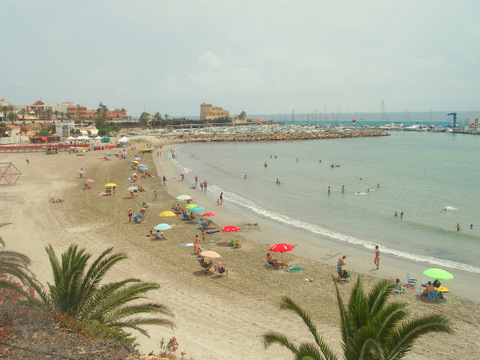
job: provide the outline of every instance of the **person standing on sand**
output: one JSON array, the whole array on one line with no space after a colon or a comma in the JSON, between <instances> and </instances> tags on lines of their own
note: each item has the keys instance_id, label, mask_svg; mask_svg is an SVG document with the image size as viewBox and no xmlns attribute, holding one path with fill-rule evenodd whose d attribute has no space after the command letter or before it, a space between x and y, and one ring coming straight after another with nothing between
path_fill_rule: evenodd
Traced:
<instances>
[{"instance_id":1,"label":"person standing on sand","mask_svg":"<svg viewBox=\"0 0 480 360\"><path fill-rule=\"evenodd\" d=\"M128 210L129 223L130 223L132 222L132 218L133 214L131 209Z\"/></svg>"},{"instance_id":2,"label":"person standing on sand","mask_svg":"<svg viewBox=\"0 0 480 360\"><path fill-rule=\"evenodd\" d=\"M338 259L337 265L337 269L339 272L343 269L341 268L346 265L345 261L346 257L344 254L343 256Z\"/></svg>"},{"instance_id":3,"label":"person standing on sand","mask_svg":"<svg viewBox=\"0 0 480 360\"><path fill-rule=\"evenodd\" d=\"M380 252L378 244L376 247L375 245L375 253L374 264L376 265L376 269L379 269L380 256Z\"/></svg>"},{"instance_id":4,"label":"person standing on sand","mask_svg":"<svg viewBox=\"0 0 480 360\"><path fill-rule=\"evenodd\" d=\"M165 176L164 175L162 181L163 179L163 186L166 186L166 182L167 180Z\"/></svg>"},{"instance_id":5,"label":"person standing on sand","mask_svg":"<svg viewBox=\"0 0 480 360\"><path fill-rule=\"evenodd\" d=\"M202 242L205 243L206 243L206 231L204 230L203 229L201 234L202 238Z\"/></svg>"},{"instance_id":6,"label":"person standing on sand","mask_svg":"<svg viewBox=\"0 0 480 360\"><path fill-rule=\"evenodd\" d=\"M153 198L154 202L158 197L158 194L156 190L154 190Z\"/></svg>"},{"instance_id":7,"label":"person standing on sand","mask_svg":"<svg viewBox=\"0 0 480 360\"><path fill-rule=\"evenodd\" d=\"M223 203L223 192L221 192L219 196L219 201L220 199L219 205L222 205Z\"/></svg>"},{"instance_id":8,"label":"person standing on sand","mask_svg":"<svg viewBox=\"0 0 480 360\"><path fill-rule=\"evenodd\" d=\"M199 184L198 183L198 175L196 175L195 178L195 185Z\"/></svg>"}]
</instances>

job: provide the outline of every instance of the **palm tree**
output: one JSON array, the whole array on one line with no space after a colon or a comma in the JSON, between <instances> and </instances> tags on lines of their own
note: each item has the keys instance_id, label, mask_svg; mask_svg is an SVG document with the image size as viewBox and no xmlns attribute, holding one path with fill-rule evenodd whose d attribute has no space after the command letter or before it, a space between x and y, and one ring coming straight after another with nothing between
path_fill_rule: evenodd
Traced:
<instances>
[{"instance_id":1,"label":"palm tree","mask_svg":"<svg viewBox=\"0 0 480 360\"><path fill-rule=\"evenodd\" d=\"M22 123L23 122L25 121L25 115L27 114L27 110L25 108L21 108L18 112L21 116Z\"/></svg>"},{"instance_id":2,"label":"palm tree","mask_svg":"<svg viewBox=\"0 0 480 360\"><path fill-rule=\"evenodd\" d=\"M0 288L17 291L18 287L12 283L12 280L25 281L32 275L28 269L30 264L30 260L27 256L17 252L9 251L4 250L6 244L0 236L0 267L3 271L0 275ZM10 223L0 223L0 227L2 227Z\"/></svg>"},{"instance_id":3,"label":"palm tree","mask_svg":"<svg viewBox=\"0 0 480 360\"><path fill-rule=\"evenodd\" d=\"M340 315L340 322L342 334L342 345L344 353L344 359L350 360L367 359L379 359L390 360L403 358L419 337L431 332L440 332L453 333L449 319L442 315L430 315L406 321L408 314L405 303L394 302L385 304L395 285L386 280L379 281L373 288L368 295L365 295L360 277L352 290L349 303L345 306L336 283L334 279ZM326 359L330 360L338 359L320 335L307 313L291 299L283 296L281 303L282 308L291 310L297 313L305 323L314 337L316 343L303 343L298 347L284 335L274 332L263 334L265 347L275 343L287 347L295 355L295 359Z\"/></svg>"},{"instance_id":4,"label":"palm tree","mask_svg":"<svg viewBox=\"0 0 480 360\"><path fill-rule=\"evenodd\" d=\"M45 289L38 281L30 281L29 284L39 296L34 297L27 294L27 304L41 311L63 313L82 322L94 322L114 330L133 329L148 337L148 332L140 326L153 324L174 327L173 322L167 319L152 317L139 317L136 315L152 314L173 315L167 307L161 304L153 303L139 303L138 301L146 298L144 294L152 290L158 289L160 285L153 283L146 283L134 278L127 279L102 285L100 283L107 272L119 261L126 259L126 255L121 253L111 255L113 248L106 249L87 269L87 262L91 256L83 249L78 250L78 245L72 244L62 255L59 261L51 245L46 248L53 272L54 282Z\"/></svg>"}]
</instances>

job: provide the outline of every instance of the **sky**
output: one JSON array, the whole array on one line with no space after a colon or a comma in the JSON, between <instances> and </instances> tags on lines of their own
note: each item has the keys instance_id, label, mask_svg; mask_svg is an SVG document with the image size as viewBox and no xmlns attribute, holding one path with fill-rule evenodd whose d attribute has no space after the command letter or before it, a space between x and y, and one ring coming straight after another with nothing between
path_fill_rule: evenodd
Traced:
<instances>
[{"instance_id":1,"label":"sky","mask_svg":"<svg viewBox=\"0 0 480 360\"><path fill-rule=\"evenodd\" d=\"M296 112L382 112L382 100L387 111L479 111L480 69L480 0L344 0L340 1L322 0L138 0L61 0L1 0L0 97L15 105L33 104L37 99L49 103L73 102L95 110L101 102L110 109L125 108L130 116L139 116L142 112L168 114L170 118L178 116L199 116L200 104L204 102L229 110L231 114L276 114Z\"/></svg>"}]
</instances>

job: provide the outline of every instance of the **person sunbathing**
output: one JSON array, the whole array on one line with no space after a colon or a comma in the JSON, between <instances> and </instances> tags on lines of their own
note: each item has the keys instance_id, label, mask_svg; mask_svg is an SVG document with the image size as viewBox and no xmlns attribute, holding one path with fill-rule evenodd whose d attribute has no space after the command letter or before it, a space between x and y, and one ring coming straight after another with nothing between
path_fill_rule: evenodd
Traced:
<instances>
[{"instance_id":1,"label":"person sunbathing","mask_svg":"<svg viewBox=\"0 0 480 360\"><path fill-rule=\"evenodd\" d=\"M428 285L427 285L425 290L424 290L420 296L420 299L424 299L422 298L429 293L432 293L436 291L434 286L432 285L431 281L428 281Z\"/></svg>"},{"instance_id":2,"label":"person sunbathing","mask_svg":"<svg viewBox=\"0 0 480 360\"><path fill-rule=\"evenodd\" d=\"M205 270L209 270L211 268L213 264L211 260L208 262L207 263L203 256L200 258L200 262L202 266Z\"/></svg>"},{"instance_id":3,"label":"person sunbathing","mask_svg":"<svg viewBox=\"0 0 480 360\"><path fill-rule=\"evenodd\" d=\"M228 268L227 268L220 263L222 262L219 262L219 263L215 265L215 271L219 273L220 274L226 273L225 274L227 277L228 275Z\"/></svg>"},{"instance_id":4,"label":"person sunbathing","mask_svg":"<svg viewBox=\"0 0 480 360\"><path fill-rule=\"evenodd\" d=\"M272 265L276 267L280 266L279 265L277 260L272 258L270 254L268 253L267 252L266 259L267 264Z\"/></svg>"}]
</instances>

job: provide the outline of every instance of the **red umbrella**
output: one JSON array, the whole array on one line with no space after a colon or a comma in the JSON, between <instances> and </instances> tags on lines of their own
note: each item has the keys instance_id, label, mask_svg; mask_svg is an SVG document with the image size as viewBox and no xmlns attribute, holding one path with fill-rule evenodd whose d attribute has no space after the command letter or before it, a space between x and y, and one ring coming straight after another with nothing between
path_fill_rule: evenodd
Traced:
<instances>
[{"instance_id":1,"label":"red umbrella","mask_svg":"<svg viewBox=\"0 0 480 360\"><path fill-rule=\"evenodd\" d=\"M235 232L240 230L242 228L233 225L229 225L224 227L220 230L223 232Z\"/></svg>"},{"instance_id":2,"label":"red umbrella","mask_svg":"<svg viewBox=\"0 0 480 360\"><path fill-rule=\"evenodd\" d=\"M291 251L296 248L295 247L295 246L285 243L280 243L273 246L269 249L269 251L274 252L278 252L282 253Z\"/></svg>"},{"instance_id":3,"label":"red umbrella","mask_svg":"<svg viewBox=\"0 0 480 360\"><path fill-rule=\"evenodd\" d=\"M206 212L208 213L204 213L203 216L206 217L217 216L217 214L212 212Z\"/></svg>"},{"instance_id":4,"label":"red umbrella","mask_svg":"<svg viewBox=\"0 0 480 360\"><path fill-rule=\"evenodd\" d=\"M283 262L283 253L286 252L292 251L294 248L295 250L295 246L285 243L280 243L273 246L269 249L269 251L274 252L278 252L282 253L282 264Z\"/></svg>"}]
</instances>

